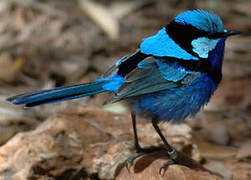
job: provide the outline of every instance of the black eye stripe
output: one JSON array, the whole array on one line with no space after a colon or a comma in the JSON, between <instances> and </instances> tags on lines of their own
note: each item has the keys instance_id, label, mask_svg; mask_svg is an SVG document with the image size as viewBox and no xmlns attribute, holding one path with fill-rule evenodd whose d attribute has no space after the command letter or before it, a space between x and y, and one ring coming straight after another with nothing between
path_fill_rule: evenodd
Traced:
<instances>
[{"instance_id":1,"label":"black eye stripe","mask_svg":"<svg viewBox=\"0 0 251 180\"><path fill-rule=\"evenodd\" d=\"M174 21L173 21L167 25L166 28L167 33L172 36L173 35L185 37L185 39L189 38L190 39L195 39L199 37L206 36L208 35L208 33L202 30L200 30L191 25L183 25L178 23ZM187 36L188 35L190 36Z\"/></svg>"},{"instance_id":2,"label":"black eye stripe","mask_svg":"<svg viewBox=\"0 0 251 180\"><path fill-rule=\"evenodd\" d=\"M192 40L196 39L200 37L206 36L207 34L205 31L199 30L191 25L182 25L174 21L171 22L171 23L166 26L166 31L169 36L182 48L192 55L199 58L197 54L192 50L193 48L191 44Z\"/></svg>"},{"instance_id":3,"label":"black eye stripe","mask_svg":"<svg viewBox=\"0 0 251 180\"><path fill-rule=\"evenodd\" d=\"M195 39L199 37L207 37L211 39L219 38L224 36L225 34L225 32L216 32L211 34L203 30L198 29L191 25L186 25L180 24L174 21L173 21L167 25L166 28L166 30L170 36L170 34L175 34L180 36L184 36L189 34L189 37L186 37L190 39Z\"/></svg>"},{"instance_id":4,"label":"black eye stripe","mask_svg":"<svg viewBox=\"0 0 251 180\"><path fill-rule=\"evenodd\" d=\"M184 49L189 53L196 57L201 58L192 50L193 48L191 42L195 39L199 38L200 37L206 37L210 39L216 39L221 37L224 36L224 32L218 32L211 34L203 30L198 29L191 25L186 25L180 24L174 21L173 21L166 26L166 31L169 36L182 48Z\"/></svg>"}]
</instances>

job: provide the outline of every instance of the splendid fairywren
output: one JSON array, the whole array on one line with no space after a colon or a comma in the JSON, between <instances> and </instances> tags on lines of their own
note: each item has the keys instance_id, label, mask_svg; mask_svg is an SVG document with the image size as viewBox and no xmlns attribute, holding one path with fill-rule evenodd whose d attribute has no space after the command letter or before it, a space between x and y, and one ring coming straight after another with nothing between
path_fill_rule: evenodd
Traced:
<instances>
[{"instance_id":1,"label":"splendid fairywren","mask_svg":"<svg viewBox=\"0 0 251 180\"><path fill-rule=\"evenodd\" d=\"M104 74L102 78L90 83L52 89L18 95L7 99L12 103L18 105L24 104L27 107L31 107L84 97L104 92L110 92L111 96L107 101L111 103L123 100L127 105L131 112L134 134L136 152L132 157L128 159L127 164L132 163L134 159L146 153L160 149L158 148L141 148L138 142L136 123L136 115L149 119L162 140L171 160L163 165L161 169L166 168L170 163L187 164L182 162L179 158L176 152L168 143L158 127L158 122L163 121L167 122L170 121L174 123L183 120L189 116L194 116L210 99L212 95L217 88L222 76L222 65L224 53L225 41L229 36L241 33L237 31L229 31L224 28L221 19L216 15L210 12L202 10L190 10L182 13L177 16L165 27L160 30L154 35L143 40L139 48L135 53L125 56L120 59Z\"/></svg>"}]
</instances>

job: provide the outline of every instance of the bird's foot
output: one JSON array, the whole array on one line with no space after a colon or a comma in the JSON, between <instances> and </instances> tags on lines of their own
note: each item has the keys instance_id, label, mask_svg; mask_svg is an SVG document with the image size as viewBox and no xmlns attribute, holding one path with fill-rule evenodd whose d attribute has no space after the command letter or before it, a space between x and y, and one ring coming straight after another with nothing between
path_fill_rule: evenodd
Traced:
<instances>
[{"instance_id":1,"label":"bird's foot","mask_svg":"<svg viewBox=\"0 0 251 180\"><path fill-rule=\"evenodd\" d=\"M127 170L130 171L130 168L135 160L143 155L153 153L157 151L167 151L167 155L169 156L169 160L162 165L159 170L159 174L163 177L169 165L175 165L173 164L182 165L191 168L197 168L199 167L204 169L204 168L200 166L197 162L187 156L181 152L176 151L173 147L169 150L168 150L164 147L156 147L152 146L154 147L144 148L137 148L136 152L130 157L129 157L125 163L126 165Z\"/></svg>"},{"instance_id":2,"label":"bird's foot","mask_svg":"<svg viewBox=\"0 0 251 180\"><path fill-rule=\"evenodd\" d=\"M163 164L159 170L159 174L162 176L164 175L169 165L171 165L176 164L181 165L192 168L195 168L200 166L197 162L183 154L184 153L178 152L173 148L171 148L168 152L169 158L170 158L167 162Z\"/></svg>"},{"instance_id":3,"label":"bird's foot","mask_svg":"<svg viewBox=\"0 0 251 180\"><path fill-rule=\"evenodd\" d=\"M146 154L148 154L158 151L165 149L162 147L156 147L152 146L154 147L142 148L137 148L136 152L130 157L127 159L125 163L126 163L126 167L128 170L128 172L130 168L134 161L135 160L140 157Z\"/></svg>"}]
</instances>

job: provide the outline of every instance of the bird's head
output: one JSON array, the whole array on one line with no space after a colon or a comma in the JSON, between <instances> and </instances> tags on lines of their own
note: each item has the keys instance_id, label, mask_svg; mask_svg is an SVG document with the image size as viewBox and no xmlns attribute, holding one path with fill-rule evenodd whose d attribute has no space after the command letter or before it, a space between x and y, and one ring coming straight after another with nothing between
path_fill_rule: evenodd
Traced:
<instances>
[{"instance_id":1,"label":"bird's head","mask_svg":"<svg viewBox=\"0 0 251 180\"><path fill-rule=\"evenodd\" d=\"M235 35L241 33L238 31L229 31L224 29L222 21L218 16L213 13L203 10L190 10L182 13L175 17L173 21L169 23L166 27L162 29L154 36L144 39L141 45L141 49L143 53L150 54L155 56L164 57L174 57L179 59L188 60L209 60L213 66L217 69L221 70L222 63L226 38L232 35Z\"/></svg>"}]
</instances>

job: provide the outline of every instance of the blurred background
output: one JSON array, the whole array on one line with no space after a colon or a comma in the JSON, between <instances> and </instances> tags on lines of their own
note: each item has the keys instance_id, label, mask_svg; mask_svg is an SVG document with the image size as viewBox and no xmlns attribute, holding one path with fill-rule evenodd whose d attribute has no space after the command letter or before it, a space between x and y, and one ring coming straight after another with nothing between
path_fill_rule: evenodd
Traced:
<instances>
[{"instance_id":1,"label":"blurred background","mask_svg":"<svg viewBox=\"0 0 251 180\"><path fill-rule=\"evenodd\" d=\"M4 101L7 97L30 91L92 81L103 73L112 64L119 58L136 50L143 38L155 34L159 29L167 24L177 14L185 10L199 8L213 11L222 18L226 29L240 30L247 33L240 36L236 36L227 40L223 70L223 80L213 98L204 111L200 113L194 118L186 121L192 129L193 142L201 147L200 151L205 158L213 159L213 167L222 168L220 171L224 172L223 177L227 179L251 179L251 166L247 165L251 163L251 34L251 0L133 0L21 0L0 0L0 7L0 134L0 144L4 146L11 138L19 132L27 132L35 129L49 117L60 114L67 110L81 107L87 107L91 104L105 111L112 111L112 113L126 115L127 111L121 104L117 104L103 107L104 96L98 96L30 109L14 106Z\"/></svg>"}]
</instances>

